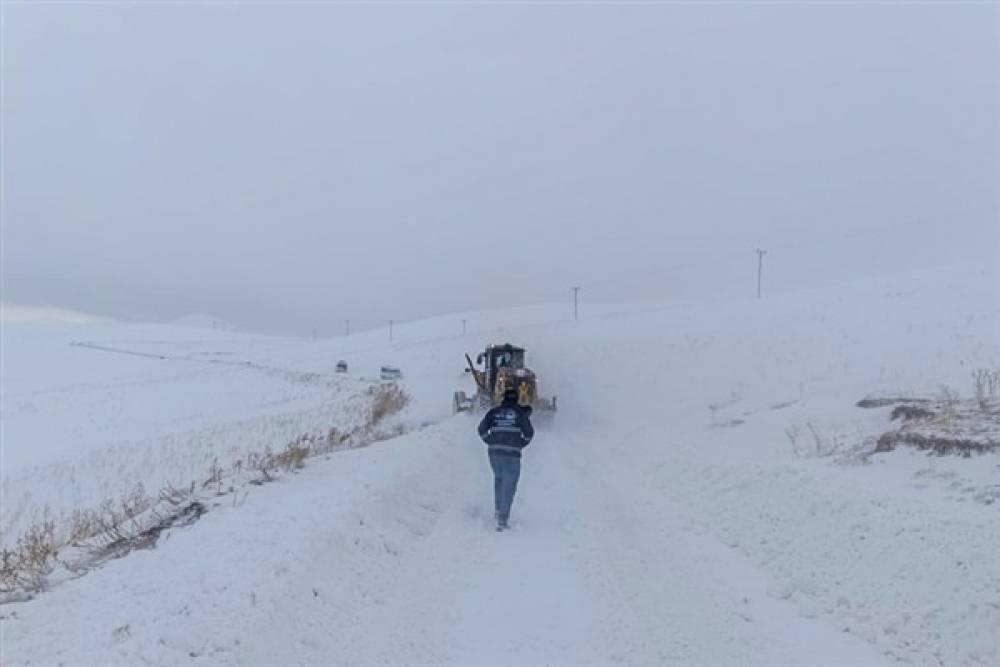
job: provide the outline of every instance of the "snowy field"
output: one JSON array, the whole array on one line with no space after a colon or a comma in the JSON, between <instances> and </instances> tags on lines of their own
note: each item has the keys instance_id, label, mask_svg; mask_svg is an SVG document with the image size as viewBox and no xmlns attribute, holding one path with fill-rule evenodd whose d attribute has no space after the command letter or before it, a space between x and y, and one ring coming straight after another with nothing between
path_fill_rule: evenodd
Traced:
<instances>
[{"instance_id":1,"label":"snowy field","mask_svg":"<svg viewBox=\"0 0 1000 667\"><path fill-rule=\"evenodd\" d=\"M207 469L308 433L350 429L363 421L367 394L382 363L398 365L412 401L398 420L408 433L391 440L315 458L303 470L262 486L246 485L218 501L193 525L168 531L157 544L50 587L33 599L0 606L3 665L95 664L736 665L1000 665L1000 454L934 457L905 447L873 455L878 437L891 428L889 407L863 410L854 404L865 396L973 394L972 371L1000 368L1000 284L995 270L941 269L739 302L692 305L584 305L576 323L561 305L456 315L397 327L393 344L382 330L331 340L280 339L178 327L108 323L6 323L4 328L2 525L5 546L41 516L62 517L143 484L148 491L201 479ZM452 391L471 388L461 354L507 340L524 346L546 394L558 394L560 411L528 449L509 534L491 531L491 474L471 417L450 415ZM346 377L332 372L338 358L352 365ZM455 336L458 318L468 318L469 334Z\"/></svg>"},{"instance_id":2,"label":"snowy field","mask_svg":"<svg viewBox=\"0 0 1000 667\"><path fill-rule=\"evenodd\" d=\"M349 431L363 418L365 393L373 381L333 373L335 361L318 359L308 373L269 363L309 344L302 341L244 336L168 326L105 324L81 326L24 324L7 327L4 333L5 357L3 385L3 507L0 518L5 548L30 525L48 517L63 527L75 509L94 508L108 498L117 499L133 493L138 483L151 495L166 487L183 488L208 476L213 466L230 466L248 453L279 448L300 435L316 433L335 427Z\"/></svg>"}]
</instances>

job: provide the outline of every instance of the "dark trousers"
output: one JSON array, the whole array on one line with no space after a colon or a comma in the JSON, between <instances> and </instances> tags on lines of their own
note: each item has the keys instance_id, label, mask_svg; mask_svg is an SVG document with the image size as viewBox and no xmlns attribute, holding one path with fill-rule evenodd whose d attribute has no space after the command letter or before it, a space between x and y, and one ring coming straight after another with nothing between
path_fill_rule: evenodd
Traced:
<instances>
[{"instance_id":1,"label":"dark trousers","mask_svg":"<svg viewBox=\"0 0 1000 667\"><path fill-rule=\"evenodd\" d=\"M490 451L489 456L490 464L494 474L495 509L498 521L505 524L508 520L520 473L521 457Z\"/></svg>"}]
</instances>

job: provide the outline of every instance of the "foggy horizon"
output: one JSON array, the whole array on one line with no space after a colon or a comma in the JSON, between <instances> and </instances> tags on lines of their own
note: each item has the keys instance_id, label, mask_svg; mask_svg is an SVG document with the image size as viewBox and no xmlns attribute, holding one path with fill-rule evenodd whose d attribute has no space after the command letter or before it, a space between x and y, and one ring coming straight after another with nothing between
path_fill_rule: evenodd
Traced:
<instances>
[{"instance_id":1,"label":"foggy horizon","mask_svg":"<svg viewBox=\"0 0 1000 667\"><path fill-rule=\"evenodd\" d=\"M354 331L446 313L570 300L570 286L583 285L583 300L731 298L752 295L758 248L766 248L765 292L959 262L985 264L1000 253L1000 10L995 5L602 5L50 4L3 4L3 301L57 307L129 320L167 321L192 313L206 313L248 330L272 333L338 335L349 318Z\"/></svg>"}]
</instances>

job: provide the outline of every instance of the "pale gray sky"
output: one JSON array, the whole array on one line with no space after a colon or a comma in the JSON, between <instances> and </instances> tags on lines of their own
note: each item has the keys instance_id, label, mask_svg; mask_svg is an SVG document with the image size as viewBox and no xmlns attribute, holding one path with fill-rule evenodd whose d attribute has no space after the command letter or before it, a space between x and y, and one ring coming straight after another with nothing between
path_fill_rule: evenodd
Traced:
<instances>
[{"instance_id":1,"label":"pale gray sky","mask_svg":"<svg viewBox=\"0 0 1000 667\"><path fill-rule=\"evenodd\" d=\"M572 284L584 284L588 299L745 295L752 285L756 246L766 246L773 289L938 263L1000 256L1000 7L987 4L484 4L7 3L3 4L3 299L137 319L168 319L192 312L212 313L249 329L336 334L349 316L358 328L446 312L568 298Z\"/></svg>"}]
</instances>

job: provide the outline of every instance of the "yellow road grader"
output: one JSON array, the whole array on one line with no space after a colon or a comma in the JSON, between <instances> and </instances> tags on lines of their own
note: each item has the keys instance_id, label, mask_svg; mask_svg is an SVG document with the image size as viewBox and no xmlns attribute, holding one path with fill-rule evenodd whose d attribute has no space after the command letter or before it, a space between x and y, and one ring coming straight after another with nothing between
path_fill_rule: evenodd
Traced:
<instances>
[{"instance_id":1,"label":"yellow road grader","mask_svg":"<svg viewBox=\"0 0 1000 667\"><path fill-rule=\"evenodd\" d=\"M508 343L500 345L490 345L477 356L476 363L466 354L467 365L466 372L472 375L476 384L476 393L470 397L463 391L456 391L454 395L454 413L489 408L499 404L507 388L514 388L518 393L518 401L520 405L545 412L554 413L557 407L556 396L549 399L539 396L537 375L525 366L525 350Z\"/></svg>"}]
</instances>

